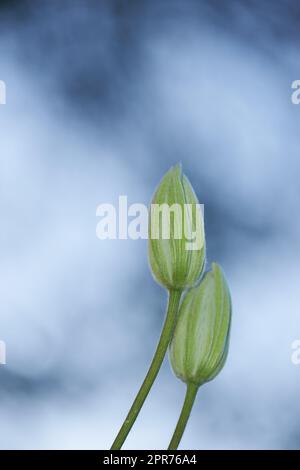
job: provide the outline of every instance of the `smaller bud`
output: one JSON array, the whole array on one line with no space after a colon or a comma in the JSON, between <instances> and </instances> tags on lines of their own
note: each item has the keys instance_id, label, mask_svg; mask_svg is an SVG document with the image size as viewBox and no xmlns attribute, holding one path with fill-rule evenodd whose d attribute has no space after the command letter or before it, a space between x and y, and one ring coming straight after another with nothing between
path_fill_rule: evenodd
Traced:
<instances>
[{"instance_id":1,"label":"smaller bud","mask_svg":"<svg viewBox=\"0 0 300 470\"><path fill-rule=\"evenodd\" d=\"M181 290L194 286L202 274L205 261L205 240L203 216L200 205L191 185L182 171L179 164L169 170L162 180L155 193L150 207L149 228L149 261L154 278L162 285L168 289Z\"/></svg>"},{"instance_id":2,"label":"smaller bud","mask_svg":"<svg viewBox=\"0 0 300 470\"><path fill-rule=\"evenodd\" d=\"M207 272L199 285L187 292L179 311L178 319L170 346L169 353L170 362L176 376L188 384L193 384L198 387L204 383L213 379L222 369L226 361L228 350L231 319L231 300L228 286L222 270L216 263L212 263L212 270Z\"/></svg>"}]
</instances>

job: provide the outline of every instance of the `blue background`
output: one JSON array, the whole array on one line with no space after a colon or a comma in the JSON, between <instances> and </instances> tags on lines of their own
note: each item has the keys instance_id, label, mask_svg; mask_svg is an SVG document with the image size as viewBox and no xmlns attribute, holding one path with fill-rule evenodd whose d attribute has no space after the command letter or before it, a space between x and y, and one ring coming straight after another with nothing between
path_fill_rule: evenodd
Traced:
<instances>
[{"instance_id":1,"label":"blue background","mask_svg":"<svg viewBox=\"0 0 300 470\"><path fill-rule=\"evenodd\" d=\"M119 195L126 194L130 203L149 203L155 187L170 166L180 161L205 209L208 263L216 259L224 267L232 293L234 310L230 352L226 366L217 379L201 388L181 446L187 449L221 449L300 448L300 366L291 364L292 342L300 337L299 300L300 281L299 224L299 138L300 108L291 102L291 82L300 78L299 20L300 6L294 1L116 1L0 1L0 78L7 84L7 104L0 107L0 338L7 344L7 365L0 367L0 449L109 448L148 367L162 325L167 293L153 281L147 263L147 241L101 241L96 238L96 207L101 203L117 203ZM174 377L166 359L158 379L124 448L165 448L174 429L186 387Z\"/></svg>"}]
</instances>

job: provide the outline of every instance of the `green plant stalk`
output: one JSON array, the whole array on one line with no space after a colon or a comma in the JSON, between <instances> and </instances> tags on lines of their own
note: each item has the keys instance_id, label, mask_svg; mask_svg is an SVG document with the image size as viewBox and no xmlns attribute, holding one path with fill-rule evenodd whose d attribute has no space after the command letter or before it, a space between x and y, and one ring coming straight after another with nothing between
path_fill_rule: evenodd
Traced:
<instances>
[{"instance_id":1,"label":"green plant stalk","mask_svg":"<svg viewBox=\"0 0 300 470\"><path fill-rule=\"evenodd\" d=\"M172 336L176 321L177 314L182 293L182 290L170 290L169 293L167 313L157 348L146 376L123 424L111 447L111 450L120 450L128 435L143 405L159 371Z\"/></svg>"},{"instance_id":2,"label":"green plant stalk","mask_svg":"<svg viewBox=\"0 0 300 470\"><path fill-rule=\"evenodd\" d=\"M175 430L169 445L168 450L176 450L180 442L186 426L188 420L195 400L198 390L198 386L192 383L188 383L184 402L179 419L178 420Z\"/></svg>"}]
</instances>

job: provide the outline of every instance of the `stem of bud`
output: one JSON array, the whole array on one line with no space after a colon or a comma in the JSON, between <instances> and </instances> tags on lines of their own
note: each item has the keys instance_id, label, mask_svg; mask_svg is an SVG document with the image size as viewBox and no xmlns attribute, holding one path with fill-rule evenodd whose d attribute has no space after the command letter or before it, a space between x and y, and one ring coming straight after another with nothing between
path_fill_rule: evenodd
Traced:
<instances>
[{"instance_id":1,"label":"stem of bud","mask_svg":"<svg viewBox=\"0 0 300 470\"><path fill-rule=\"evenodd\" d=\"M178 446L180 442L186 426L188 420L195 400L198 390L198 386L192 383L188 383L184 402L180 416L178 421L173 435L169 445L168 450L177 450Z\"/></svg>"}]
</instances>

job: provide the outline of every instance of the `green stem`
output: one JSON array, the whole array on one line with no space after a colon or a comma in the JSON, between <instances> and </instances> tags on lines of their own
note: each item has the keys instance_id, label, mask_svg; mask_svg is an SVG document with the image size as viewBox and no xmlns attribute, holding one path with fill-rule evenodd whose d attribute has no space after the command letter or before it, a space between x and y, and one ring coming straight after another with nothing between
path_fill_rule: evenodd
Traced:
<instances>
[{"instance_id":1,"label":"green stem","mask_svg":"<svg viewBox=\"0 0 300 470\"><path fill-rule=\"evenodd\" d=\"M179 419L176 426L175 430L169 445L168 450L176 450L180 442L186 426L188 420L198 391L198 386L192 383L187 384L187 388L184 402Z\"/></svg>"},{"instance_id":2,"label":"green stem","mask_svg":"<svg viewBox=\"0 0 300 470\"><path fill-rule=\"evenodd\" d=\"M167 312L164 324L154 357L153 358L147 374L123 424L117 436L112 445L111 450L120 450L134 423L139 413L150 390L158 373L166 353L170 341L172 336L182 292L181 290L170 290L169 295Z\"/></svg>"}]
</instances>

